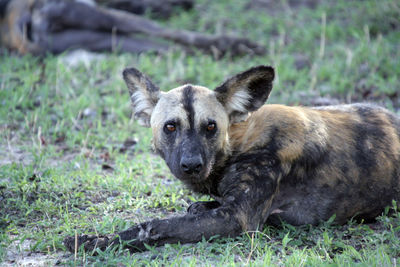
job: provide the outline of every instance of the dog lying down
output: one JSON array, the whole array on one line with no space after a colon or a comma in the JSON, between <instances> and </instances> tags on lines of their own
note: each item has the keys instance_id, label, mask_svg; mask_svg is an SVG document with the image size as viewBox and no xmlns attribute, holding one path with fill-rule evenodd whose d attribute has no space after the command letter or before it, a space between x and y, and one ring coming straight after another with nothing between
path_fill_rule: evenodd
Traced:
<instances>
[{"instance_id":1,"label":"dog lying down","mask_svg":"<svg viewBox=\"0 0 400 267\"><path fill-rule=\"evenodd\" d=\"M91 236L67 237L64 242L69 251L75 251L75 244L89 250L120 244L122 240L124 245L132 251L145 250L145 244L160 246L169 243L191 243L216 236L233 237L247 231L254 231L266 224L279 224L282 220L293 225L317 224L334 216L337 223L342 224L351 218L372 219L381 213L385 207L400 197L400 118L383 108L368 104L354 104L313 108L278 105L264 105L272 88L274 77L274 69L267 66L257 66L228 79L213 91L201 86L187 84L163 93L149 78L134 68L124 70L123 76L130 93L135 118L141 125L152 128L154 148L166 162L173 175L195 192L212 196L216 200L209 202L199 202L191 204L186 215L161 220L157 219L136 225L113 236Z\"/></svg>"}]
</instances>

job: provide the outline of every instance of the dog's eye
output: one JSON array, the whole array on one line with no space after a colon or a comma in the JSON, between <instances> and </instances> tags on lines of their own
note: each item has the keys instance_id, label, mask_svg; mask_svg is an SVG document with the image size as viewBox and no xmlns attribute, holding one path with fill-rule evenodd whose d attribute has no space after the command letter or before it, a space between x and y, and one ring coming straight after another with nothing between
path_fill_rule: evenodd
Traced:
<instances>
[{"instance_id":1,"label":"dog's eye","mask_svg":"<svg viewBox=\"0 0 400 267\"><path fill-rule=\"evenodd\" d=\"M210 122L207 126L207 131L211 131L215 130L216 126L216 124L212 122Z\"/></svg>"},{"instance_id":2,"label":"dog's eye","mask_svg":"<svg viewBox=\"0 0 400 267\"><path fill-rule=\"evenodd\" d=\"M165 125L165 128L168 132L172 132L176 131L176 125L171 123Z\"/></svg>"}]
</instances>

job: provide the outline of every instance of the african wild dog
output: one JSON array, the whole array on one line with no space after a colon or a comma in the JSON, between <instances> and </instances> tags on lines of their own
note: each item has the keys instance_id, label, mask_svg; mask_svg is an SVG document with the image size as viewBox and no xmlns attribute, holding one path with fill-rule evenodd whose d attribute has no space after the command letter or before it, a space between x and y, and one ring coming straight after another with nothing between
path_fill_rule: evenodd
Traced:
<instances>
[{"instance_id":1,"label":"african wild dog","mask_svg":"<svg viewBox=\"0 0 400 267\"><path fill-rule=\"evenodd\" d=\"M123 74L131 95L135 117L141 125L152 128L154 148L166 162L173 174L195 192L211 195L216 201L193 203L185 216L142 223L118 234L119 238L112 240L112 245L124 239L132 251L144 249L144 244L157 245L179 242L183 243L194 242L217 235L222 237L238 235L243 232L256 230L266 223L278 223L283 220L293 225L316 224L329 218L335 214L337 223L343 223L352 217L373 218L381 213L384 207L399 199L400 181L400 119L385 109L373 105L359 104L324 107L320 108L292 107L280 105L263 105L272 89L274 70L266 66L257 66L229 79L213 91L201 86L185 85L163 93L143 74L135 69L126 69ZM87 250L95 246L106 247L110 239L84 235L77 240L78 244L84 244ZM70 250L74 250L74 237L69 237L64 242Z\"/></svg>"}]
</instances>

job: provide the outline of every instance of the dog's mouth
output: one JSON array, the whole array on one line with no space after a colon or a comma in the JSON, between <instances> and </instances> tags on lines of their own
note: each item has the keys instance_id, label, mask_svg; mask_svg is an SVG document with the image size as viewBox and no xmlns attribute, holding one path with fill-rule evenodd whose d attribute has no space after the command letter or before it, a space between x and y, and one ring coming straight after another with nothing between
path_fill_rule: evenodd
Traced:
<instances>
[{"instance_id":1,"label":"dog's mouth","mask_svg":"<svg viewBox=\"0 0 400 267\"><path fill-rule=\"evenodd\" d=\"M208 175L206 175L203 171L199 173L186 174L184 173L180 175L179 179L183 181L188 182L188 181L198 183L203 181L207 179Z\"/></svg>"},{"instance_id":2,"label":"dog's mouth","mask_svg":"<svg viewBox=\"0 0 400 267\"><path fill-rule=\"evenodd\" d=\"M188 173L181 173L179 177L176 177L184 182L196 183L195 184L204 182L209 176L211 172L213 164L211 163L213 162L209 162L200 172L196 173L186 174Z\"/></svg>"}]
</instances>

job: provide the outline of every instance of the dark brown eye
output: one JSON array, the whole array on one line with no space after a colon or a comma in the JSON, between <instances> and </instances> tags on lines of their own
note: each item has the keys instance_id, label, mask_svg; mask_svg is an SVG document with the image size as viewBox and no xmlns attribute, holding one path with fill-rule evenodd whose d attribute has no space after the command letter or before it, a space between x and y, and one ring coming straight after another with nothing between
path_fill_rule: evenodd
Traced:
<instances>
[{"instance_id":1,"label":"dark brown eye","mask_svg":"<svg viewBox=\"0 0 400 267\"><path fill-rule=\"evenodd\" d=\"M209 123L207 127L207 131L212 131L216 128L216 124L214 123Z\"/></svg>"},{"instance_id":2,"label":"dark brown eye","mask_svg":"<svg viewBox=\"0 0 400 267\"><path fill-rule=\"evenodd\" d=\"M176 126L173 124L168 124L164 127L170 132L174 132L176 130Z\"/></svg>"}]
</instances>

